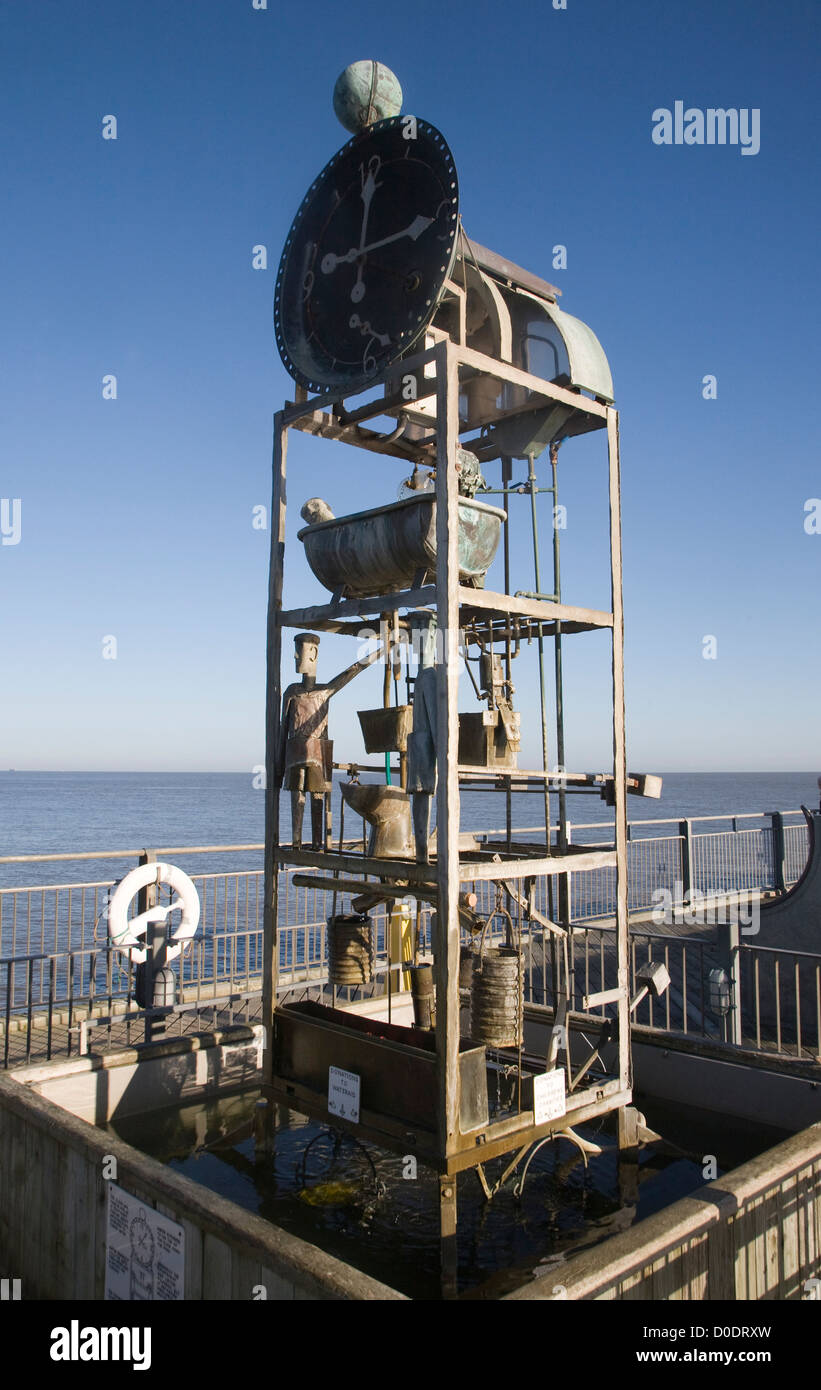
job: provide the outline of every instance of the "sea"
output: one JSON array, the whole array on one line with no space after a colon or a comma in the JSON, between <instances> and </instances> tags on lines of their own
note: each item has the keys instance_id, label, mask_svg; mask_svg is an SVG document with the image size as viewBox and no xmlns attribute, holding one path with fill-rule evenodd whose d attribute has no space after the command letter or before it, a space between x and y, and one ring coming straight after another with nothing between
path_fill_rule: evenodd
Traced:
<instances>
[{"instance_id":1,"label":"sea","mask_svg":"<svg viewBox=\"0 0 821 1390\"><path fill-rule=\"evenodd\" d=\"M250 773L96 772L4 771L0 773L0 857L118 851L132 864L134 853L145 847L168 849L198 846L259 845L264 839L264 793ZM798 811L802 805L818 807L818 772L664 773L661 799L629 796L628 813L631 822L691 818L705 821L696 828L708 831L710 818L746 814L764 816L774 811ZM116 861L84 862L0 863L0 887L75 881L96 870L120 871ZM506 823L504 794L465 790L462 796L462 830L487 831L502 829ZM568 795L568 814L574 839L586 838L585 826L605 828L613 814L596 792ZM521 828L543 826L542 794L515 794L512 800L512 825ZM282 797L282 838L290 840L288 795ZM338 833L341 797L336 782L333 800L334 834ZM357 833L349 810L344 835ZM259 851L249 853L248 864L259 865ZM246 867L233 854L231 868ZM305 834L311 823L306 809Z\"/></svg>"}]
</instances>

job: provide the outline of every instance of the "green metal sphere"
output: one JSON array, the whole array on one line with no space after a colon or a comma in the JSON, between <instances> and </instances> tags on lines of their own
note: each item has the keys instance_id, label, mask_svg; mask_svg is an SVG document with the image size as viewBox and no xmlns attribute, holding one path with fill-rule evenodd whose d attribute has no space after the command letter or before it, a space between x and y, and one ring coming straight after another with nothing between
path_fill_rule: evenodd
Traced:
<instances>
[{"instance_id":1,"label":"green metal sphere","mask_svg":"<svg viewBox=\"0 0 821 1390\"><path fill-rule=\"evenodd\" d=\"M396 75L384 65L372 60L362 60L349 65L340 75L335 84L333 95L333 103L335 114L345 129L355 134L378 121L399 115L402 103L402 90Z\"/></svg>"}]
</instances>

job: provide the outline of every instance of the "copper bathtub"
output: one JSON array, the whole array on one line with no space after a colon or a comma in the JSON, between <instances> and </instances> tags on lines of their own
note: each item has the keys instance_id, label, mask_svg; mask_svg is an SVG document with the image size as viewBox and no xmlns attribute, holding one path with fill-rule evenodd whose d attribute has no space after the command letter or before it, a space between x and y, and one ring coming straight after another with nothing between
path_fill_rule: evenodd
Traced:
<instances>
[{"instance_id":1,"label":"copper bathtub","mask_svg":"<svg viewBox=\"0 0 821 1390\"><path fill-rule=\"evenodd\" d=\"M310 567L320 582L333 593L352 597L380 595L410 588L423 572L430 581L436 574L436 500L434 492L427 490L411 497L377 508L310 525L299 531ZM474 499L460 498L458 551L461 583L481 588L496 552L506 512Z\"/></svg>"}]
</instances>

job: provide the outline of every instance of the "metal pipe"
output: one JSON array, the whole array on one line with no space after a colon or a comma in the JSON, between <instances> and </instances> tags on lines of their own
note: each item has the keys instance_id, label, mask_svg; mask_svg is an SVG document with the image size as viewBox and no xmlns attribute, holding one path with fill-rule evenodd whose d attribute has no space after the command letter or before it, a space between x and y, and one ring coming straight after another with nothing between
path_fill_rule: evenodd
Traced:
<instances>
[{"instance_id":1,"label":"metal pipe","mask_svg":"<svg viewBox=\"0 0 821 1390\"><path fill-rule=\"evenodd\" d=\"M565 748L563 710L562 629L561 620L556 620L554 632L554 656L556 711L557 763L560 769L565 769ZM550 460L552 469L553 515L553 573L556 602L561 603L560 550L559 530L557 525L558 487L557 469L559 442L552 442L550 448ZM565 785L560 783L558 799L558 819L559 823L558 846L560 855L566 853L568 844L567 827L567 806ZM565 926L569 924L568 877L564 875L558 885L559 909L559 921Z\"/></svg>"},{"instance_id":2,"label":"metal pipe","mask_svg":"<svg viewBox=\"0 0 821 1390\"><path fill-rule=\"evenodd\" d=\"M543 769L548 770L549 762L547 732L547 719L544 665L544 646L541 622L537 628L537 635L540 686L540 706L542 735ZM536 506L534 455L528 456L528 481L530 488L533 549L536 590L541 592L537 513ZM546 853L550 855L550 810L548 785L544 784Z\"/></svg>"},{"instance_id":3,"label":"metal pipe","mask_svg":"<svg viewBox=\"0 0 821 1390\"><path fill-rule=\"evenodd\" d=\"M512 460L508 455L501 458L505 519L503 527L504 569L504 593L510 593L510 548L509 525L509 486L512 475ZM512 840L512 793L509 781L506 785L506 844L510 847ZM510 698L512 675L511 666L512 662L510 632L508 627L505 642L505 672L508 692Z\"/></svg>"}]
</instances>

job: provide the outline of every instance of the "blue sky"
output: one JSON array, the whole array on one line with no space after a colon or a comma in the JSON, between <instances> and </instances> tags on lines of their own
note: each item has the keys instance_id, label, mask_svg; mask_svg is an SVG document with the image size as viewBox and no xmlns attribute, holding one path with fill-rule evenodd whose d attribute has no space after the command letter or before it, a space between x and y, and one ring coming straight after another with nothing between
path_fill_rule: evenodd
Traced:
<instances>
[{"instance_id":1,"label":"blue sky","mask_svg":"<svg viewBox=\"0 0 821 1390\"><path fill-rule=\"evenodd\" d=\"M355 58L378 57L401 77L405 107L441 128L456 159L467 234L559 285L562 306L594 327L611 362L621 416L629 765L645 770L807 769L817 762L820 671L815 600L821 568L821 536L804 531L806 501L821 495L821 471L812 410L817 398L819 8L815 0L567 1L566 11L541 4L418 0L414 7L273 0L261 11L248 0L46 0L2 6L2 103L6 174L2 291L5 344L0 432L0 497L22 499L20 543L0 545L3 668L0 766L37 769L248 770L263 760L264 644L268 534L252 528L252 508L270 499L271 415L293 392L274 345L271 305L280 250L303 192L347 136L332 114L331 91L338 72ZM606 608L603 443L597 436L564 445L560 485L569 516L562 540L565 600ZM293 523L303 498L319 492L338 511L395 497L396 465L295 435L288 460ZM609 762L607 645L597 636L566 641L569 764L589 771ZM657 146L651 139L653 110L684 105L760 109L761 151L747 157L738 146ZM362 755L353 710L379 701L376 673L344 691L332 717L338 754ZM288 574L291 603L322 599L299 557ZM342 641L326 639L321 674L331 675L354 658ZM523 762L530 766L539 746L537 720L527 712ZM517 671L522 709L535 709L533 674ZM251 247L268 246L268 270L252 270ZM102 399L102 377L117 374L117 401ZM117 115L118 140L102 140L102 118ZM517 587L533 587L526 544ZM567 269L553 269L553 245L567 246ZM702 398L705 374L717 376L717 399ZM117 637L117 660L102 659L106 636ZM706 635L717 637L717 659L703 659Z\"/></svg>"}]
</instances>

